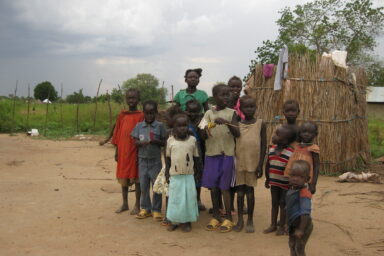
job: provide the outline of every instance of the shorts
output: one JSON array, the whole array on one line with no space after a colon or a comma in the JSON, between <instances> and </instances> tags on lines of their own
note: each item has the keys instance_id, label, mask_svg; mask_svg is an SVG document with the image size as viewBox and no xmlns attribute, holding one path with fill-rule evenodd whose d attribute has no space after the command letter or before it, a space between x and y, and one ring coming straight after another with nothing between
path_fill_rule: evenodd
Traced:
<instances>
[{"instance_id":1,"label":"shorts","mask_svg":"<svg viewBox=\"0 0 384 256\"><path fill-rule=\"evenodd\" d=\"M234 170L234 156L219 155L217 156L206 156L202 178L202 186L208 188L219 188L222 190L229 190L233 186Z\"/></svg>"}]
</instances>

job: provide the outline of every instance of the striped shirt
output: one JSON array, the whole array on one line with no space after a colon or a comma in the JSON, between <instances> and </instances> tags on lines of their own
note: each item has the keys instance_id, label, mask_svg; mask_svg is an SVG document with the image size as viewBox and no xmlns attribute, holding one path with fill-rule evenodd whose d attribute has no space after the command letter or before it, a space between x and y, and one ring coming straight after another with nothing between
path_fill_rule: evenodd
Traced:
<instances>
[{"instance_id":1,"label":"striped shirt","mask_svg":"<svg viewBox=\"0 0 384 256\"><path fill-rule=\"evenodd\" d=\"M268 157L269 165L269 185L271 186L275 186L279 187L283 189L287 189L289 188L288 183L288 177L284 177L284 171L287 164L290 158L294 151L294 148L290 145L289 145L283 149L279 155L276 154L276 149L277 145L272 145L269 149Z\"/></svg>"}]
</instances>

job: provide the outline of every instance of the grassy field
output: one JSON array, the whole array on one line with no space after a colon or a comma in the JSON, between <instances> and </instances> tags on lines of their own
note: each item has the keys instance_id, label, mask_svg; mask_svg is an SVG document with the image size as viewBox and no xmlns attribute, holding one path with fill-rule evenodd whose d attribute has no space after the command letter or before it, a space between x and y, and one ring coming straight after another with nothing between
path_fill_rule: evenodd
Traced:
<instances>
[{"instance_id":1,"label":"grassy field","mask_svg":"<svg viewBox=\"0 0 384 256\"><path fill-rule=\"evenodd\" d=\"M87 134L108 134L110 127L108 103L99 102L98 104L95 129L93 129L93 122L95 107L95 103L79 104L79 123L77 128L76 114L77 108L77 104L69 104L65 103L61 105L59 103L49 104L48 109L47 127L46 132L46 137L51 138L68 138L80 133ZM15 115L14 122L12 116L13 104L12 100L6 99L0 99L0 133L20 132L24 132L31 128L37 128L43 135L45 123L46 104L31 103L29 121L27 125L27 104L22 101L16 101ZM369 128L369 140L373 158L376 158L384 155L384 117L375 116L369 116L368 122ZM112 113L112 124L123 107L123 105L111 103Z\"/></svg>"}]
</instances>

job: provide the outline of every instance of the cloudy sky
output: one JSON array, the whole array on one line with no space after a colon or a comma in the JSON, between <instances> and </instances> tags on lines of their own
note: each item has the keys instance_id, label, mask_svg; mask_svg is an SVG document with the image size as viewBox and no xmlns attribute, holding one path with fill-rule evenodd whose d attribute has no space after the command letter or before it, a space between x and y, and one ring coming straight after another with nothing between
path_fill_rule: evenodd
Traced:
<instances>
[{"instance_id":1,"label":"cloudy sky","mask_svg":"<svg viewBox=\"0 0 384 256\"><path fill-rule=\"evenodd\" d=\"M58 92L62 83L65 96L83 87L85 95L95 95L99 79L104 79L101 88L102 93L115 87L138 73L152 73L168 88L174 84L175 91L185 87L183 76L185 69L199 67L204 69L199 87L209 92L211 85L218 81L227 81L233 74L242 77L247 74L250 60L255 57L254 49L267 39L274 39L277 35L277 27L275 23L279 16L278 11L285 6L294 6L308 1L302 0L212 0L207 1L187 0L47 0L0 0L0 95L7 95L13 92L17 79L19 84L18 95L26 95L28 84L33 88L37 83L48 80L54 84ZM383 57L384 41L381 37L377 53ZM384 4L384 0L376 0L380 4Z\"/></svg>"}]
</instances>

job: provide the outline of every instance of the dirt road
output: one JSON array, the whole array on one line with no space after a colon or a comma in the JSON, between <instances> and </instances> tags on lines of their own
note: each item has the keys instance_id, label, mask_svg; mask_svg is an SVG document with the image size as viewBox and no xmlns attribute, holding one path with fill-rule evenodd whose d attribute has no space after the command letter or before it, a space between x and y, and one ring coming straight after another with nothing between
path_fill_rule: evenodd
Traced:
<instances>
[{"instance_id":1,"label":"dirt road","mask_svg":"<svg viewBox=\"0 0 384 256\"><path fill-rule=\"evenodd\" d=\"M180 231L168 232L165 228L149 219L137 220L126 212L119 214L113 213L121 203L120 187L114 179L115 171L114 150L111 145L100 147L97 142L87 141L52 141L28 138L23 135L12 136L0 134L0 255L90 255L94 256L117 255L147 256L162 255L289 255L287 236L264 235L261 231L269 225L270 199L269 191L263 187L261 181L256 190L255 225L256 233L250 234L233 232L226 234L215 232L207 232L203 228L209 217L207 212L202 212L198 223L193 224L193 232L186 234ZM313 206L314 231L307 246L307 255L384 255L384 186L375 184L337 183L333 177L321 177L319 181L318 192L314 197ZM208 192L203 190L203 200L206 205L210 205ZM130 193L129 198L132 202L134 193Z\"/></svg>"}]
</instances>

